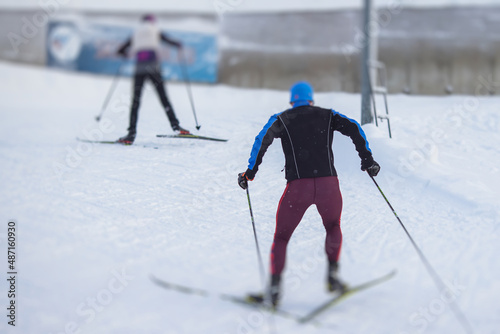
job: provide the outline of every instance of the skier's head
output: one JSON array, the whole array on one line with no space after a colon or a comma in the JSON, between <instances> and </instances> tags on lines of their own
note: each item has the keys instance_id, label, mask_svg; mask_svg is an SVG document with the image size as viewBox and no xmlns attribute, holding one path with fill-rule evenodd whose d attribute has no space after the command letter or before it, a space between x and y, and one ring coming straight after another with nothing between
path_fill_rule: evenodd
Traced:
<instances>
[{"instance_id":1,"label":"skier's head","mask_svg":"<svg viewBox=\"0 0 500 334\"><path fill-rule=\"evenodd\" d=\"M152 23L156 22L156 17L152 14L146 14L142 16L142 22L152 22Z\"/></svg>"},{"instance_id":2,"label":"skier's head","mask_svg":"<svg viewBox=\"0 0 500 334\"><path fill-rule=\"evenodd\" d=\"M290 89L290 103L293 107L297 104L303 105L308 104L312 105L314 100L313 99L313 88L309 82L303 81L299 81L294 84Z\"/></svg>"}]
</instances>

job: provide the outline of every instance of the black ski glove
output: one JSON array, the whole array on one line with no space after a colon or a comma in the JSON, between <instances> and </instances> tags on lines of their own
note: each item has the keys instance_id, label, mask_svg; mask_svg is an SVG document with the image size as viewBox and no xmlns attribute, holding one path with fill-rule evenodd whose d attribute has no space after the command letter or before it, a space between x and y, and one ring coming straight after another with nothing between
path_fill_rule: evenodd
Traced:
<instances>
[{"instance_id":1,"label":"black ski glove","mask_svg":"<svg viewBox=\"0 0 500 334\"><path fill-rule=\"evenodd\" d=\"M127 58L128 56L127 52L124 50L119 50L116 54L118 57Z\"/></svg>"},{"instance_id":2,"label":"black ski glove","mask_svg":"<svg viewBox=\"0 0 500 334\"><path fill-rule=\"evenodd\" d=\"M244 172L238 174L238 185L243 189L247 189L248 187L248 180Z\"/></svg>"},{"instance_id":3,"label":"black ski glove","mask_svg":"<svg viewBox=\"0 0 500 334\"><path fill-rule=\"evenodd\" d=\"M370 176L374 177L379 173L380 169L380 165L370 157L370 159L363 159L361 165L361 170L363 171L367 171Z\"/></svg>"},{"instance_id":4,"label":"black ski glove","mask_svg":"<svg viewBox=\"0 0 500 334\"><path fill-rule=\"evenodd\" d=\"M182 43L176 41L172 41L174 42L171 42L174 47L181 49L183 47Z\"/></svg>"},{"instance_id":5,"label":"black ski glove","mask_svg":"<svg viewBox=\"0 0 500 334\"><path fill-rule=\"evenodd\" d=\"M238 182L239 186L243 189L247 189L248 187L248 181L252 181L253 180L255 176L255 172L249 169L246 170L248 171L241 173L239 173L238 176Z\"/></svg>"}]
</instances>

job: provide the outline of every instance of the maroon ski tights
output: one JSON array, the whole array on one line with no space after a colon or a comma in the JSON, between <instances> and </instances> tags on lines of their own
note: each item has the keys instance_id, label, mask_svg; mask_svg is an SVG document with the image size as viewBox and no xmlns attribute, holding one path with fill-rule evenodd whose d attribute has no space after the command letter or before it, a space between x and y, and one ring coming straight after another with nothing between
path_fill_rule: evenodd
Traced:
<instances>
[{"instance_id":1,"label":"maroon ski tights","mask_svg":"<svg viewBox=\"0 0 500 334\"><path fill-rule=\"evenodd\" d=\"M340 221L342 206L342 197L340 192L338 178L334 176L327 177L298 179L288 182L278 206L276 218L276 227L273 244L271 252L271 273L280 275L283 270L285 263L287 244L306 211L314 203L322 219L326 234L325 248L329 261L337 261L339 256L342 240L342 236L340 226Z\"/></svg>"}]
</instances>

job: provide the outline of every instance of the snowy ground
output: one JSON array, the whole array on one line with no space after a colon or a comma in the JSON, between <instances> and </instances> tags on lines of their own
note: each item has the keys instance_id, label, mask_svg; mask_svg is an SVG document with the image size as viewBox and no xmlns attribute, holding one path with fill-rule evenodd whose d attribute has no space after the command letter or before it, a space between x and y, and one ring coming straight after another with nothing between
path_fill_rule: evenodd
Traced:
<instances>
[{"instance_id":1,"label":"snowy ground","mask_svg":"<svg viewBox=\"0 0 500 334\"><path fill-rule=\"evenodd\" d=\"M270 115L287 107L288 92L237 89L221 86L197 86L193 88L202 134L228 138L228 143L159 139L154 134L171 132L154 93L147 91L140 113L137 146L85 145L76 141L76 136L114 139L124 134L127 126L130 81L122 79L100 129L95 120L112 79L1 63L0 104L2 119L0 126L0 195L2 272L0 333L224 333L463 333L450 308L450 300L456 300L478 333L500 333L499 211L498 207L500 119L500 97L434 97L390 96L394 140L387 139L386 127L365 126L376 159L383 168L377 180L418 244L455 293L451 296L438 292L411 245L370 179L359 168L359 160L350 141L338 135L334 147L344 201L343 223L344 243L341 260L343 278L354 284L397 268L398 274L392 281L352 298L318 319L329 326L318 328L279 318L269 319L253 311L215 298L188 296L158 288L149 279L150 274L175 282L219 292L241 294L261 288L246 195L236 184L236 174L245 169L253 139ZM311 207L290 242L282 307L301 314L326 298L324 282L326 264L322 249L324 234L317 212ZM276 141L267 153L261 169L250 189L260 243L266 263L273 233L275 210L285 184L280 143ZM6 234L9 218L18 222L18 272L17 327L6 326ZM359 118L359 95L332 93L317 95L317 105L330 106L354 118ZM171 99L183 126L195 130L184 84L168 84Z\"/></svg>"}]
</instances>

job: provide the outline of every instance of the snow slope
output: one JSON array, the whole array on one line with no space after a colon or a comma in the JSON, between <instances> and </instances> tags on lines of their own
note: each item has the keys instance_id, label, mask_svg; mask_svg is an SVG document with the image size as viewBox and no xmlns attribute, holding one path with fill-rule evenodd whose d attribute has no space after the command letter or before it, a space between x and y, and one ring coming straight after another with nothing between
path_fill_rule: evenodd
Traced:
<instances>
[{"instance_id":1,"label":"snow slope","mask_svg":"<svg viewBox=\"0 0 500 334\"><path fill-rule=\"evenodd\" d=\"M452 299L457 301L478 333L500 333L500 287L498 210L500 118L497 108L500 98L453 96L440 98L396 95L389 98L394 139L388 139L385 125L364 127L381 170L377 180L410 232L442 277L452 286L453 295L438 292L405 235L370 179L360 171L358 158L350 141L338 134L334 148L344 201L343 223L342 277L354 284L397 268L398 274L392 281L352 298L318 318L328 326L320 328L262 314L218 299L184 295L161 289L150 282L149 274L174 282L218 292L240 294L261 289L246 195L236 184L236 174L245 169L253 139L271 115L287 107L288 92L196 85L193 89L202 134L231 139L224 143L154 138L155 134L171 132L154 92L147 90L140 113L137 146L85 145L74 140L76 136L114 139L124 134L127 126L130 80L122 79L99 128L95 121L112 79L1 63L0 184L0 251L2 264L0 304L6 306L6 222L14 218L18 225L18 326L7 326L5 314L1 314L0 333L121 333L411 333L463 333L448 304ZM313 207L306 214L290 242L285 275L283 308L302 314L325 298L324 285L326 261L323 255L324 230ZM273 143L250 190L260 244L266 264L273 234L275 209L285 184L280 142ZM360 96L353 94L330 93L317 95L316 104L330 107L358 119ZM183 126L194 129L194 123L184 84L168 84L170 96Z\"/></svg>"}]
</instances>

